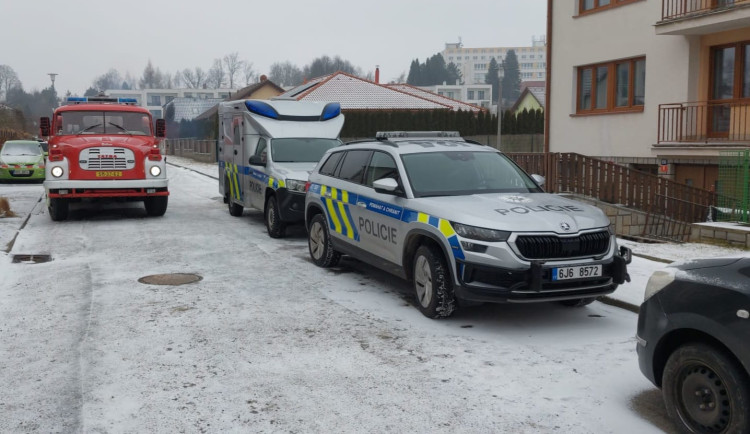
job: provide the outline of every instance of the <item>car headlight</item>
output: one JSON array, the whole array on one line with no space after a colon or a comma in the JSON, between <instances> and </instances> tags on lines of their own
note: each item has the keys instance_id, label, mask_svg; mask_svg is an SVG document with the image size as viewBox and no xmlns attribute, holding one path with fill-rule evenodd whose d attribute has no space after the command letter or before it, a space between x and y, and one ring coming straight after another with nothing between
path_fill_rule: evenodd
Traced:
<instances>
[{"instance_id":1,"label":"car headlight","mask_svg":"<svg viewBox=\"0 0 750 434\"><path fill-rule=\"evenodd\" d=\"M51 169L51 173L54 177L58 177L58 178L62 176L64 172L63 168L59 166L56 166Z\"/></svg>"},{"instance_id":2,"label":"car headlight","mask_svg":"<svg viewBox=\"0 0 750 434\"><path fill-rule=\"evenodd\" d=\"M306 182L305 180L287 179L285 181L286 188L289 190L304 193L305 191L305 186Z\"/></svg>"},{"instance_id":3,"label":"car headlight","mask_svg":"<svg viewBox=\"0 0 750 434\"><path fill-rule=\"evenodd\" d=\"M452 222L452 225L457 234L462 237L481 241L492 242L496 242L507 241L511 233L511 232L485 228L476 227Z\"/></svg>"},{"instance_id":4,"label":"car headlight","mask_svg":"<svg viewBox=\"0 0 750 434\"><path fill-rule=\"evenodd\" d=\"M158 166L151 166L151 167L149 170L149 171L152 176L157 177L161 174L161 168Z\"/></svg>"},{"instance_id":5,"label":"car headlight","mask_svg":"<svg viewBox=\"0 0 750 434\"><path fill-rule=\"evenodd\" d=\"M644 296L644 302L660 291L675 280L676 268L664 268L666 269L656 271L652 274L647 283Z\"/></svg>"}]
</instances>

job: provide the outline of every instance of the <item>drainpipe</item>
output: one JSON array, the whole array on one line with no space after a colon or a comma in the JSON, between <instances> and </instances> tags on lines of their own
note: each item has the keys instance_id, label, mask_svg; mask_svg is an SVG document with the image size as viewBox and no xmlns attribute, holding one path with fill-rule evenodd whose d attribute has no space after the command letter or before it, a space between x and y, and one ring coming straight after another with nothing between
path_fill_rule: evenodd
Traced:
<instances>
[{"instance_id":1,"label":"drainpipe","mask_svg":"<svg viewBox=\"0 0 750 434\"><path fill-rule=\"evenodd\" d=\"M544 152L549 154L550 150L549 142L550 138L550 126L551 106L550 102L551 88L552 60L552 42L553 44L552 32L553 0L547 0L547 10L546 45L546 77L545 96L544 131Z\"/></svg>"}]
</instances>

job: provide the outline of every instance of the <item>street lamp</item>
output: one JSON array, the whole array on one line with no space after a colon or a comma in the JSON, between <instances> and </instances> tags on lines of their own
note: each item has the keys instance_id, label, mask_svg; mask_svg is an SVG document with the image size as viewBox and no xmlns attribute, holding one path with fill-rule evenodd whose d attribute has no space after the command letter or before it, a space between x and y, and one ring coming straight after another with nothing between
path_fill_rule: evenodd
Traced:
<instances>
[{"instance_id":1,"label":"street lamp","mask_svg":"<svg viewBox=\"0 0 750 434\"><path fill-rule=\"evenodd\" d=\"M55 80L57 75L60 75L57 73L49 73L46 75L49 75L51 79L52 87L54 89Z\"/></svg>"}]
</instances>

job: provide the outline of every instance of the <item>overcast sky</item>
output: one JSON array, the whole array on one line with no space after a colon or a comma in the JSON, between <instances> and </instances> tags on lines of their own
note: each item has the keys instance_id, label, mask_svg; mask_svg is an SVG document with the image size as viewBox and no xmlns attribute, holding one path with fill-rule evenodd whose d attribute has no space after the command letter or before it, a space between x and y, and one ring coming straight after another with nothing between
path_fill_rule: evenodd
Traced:
<instances>
[{"instance_id":1,"label":"overcast sky","mask_svg":"<svg viewBox=\"0 0 750 434\"><path fill-rule=\"evenodd\" d=\"M149 59L164 73L199 66L208 71L214 59L235 52L254 65L256 72L267 74L271 63L289 61L301 68L316 57L337 55L359 67L366 73L380 64L381 81L390 81L407 71L414 57L422 61L443 49L446 42L457 42L460 37L465 47L530 46L533 36L545 35L546 0L383 0L367 2L359 0L284 0L272 1L240 0L130 0L119 2L108 0L0 0L0 64L7 64L15 70L27 91L50 86L49 73L58 73L55 84L59 93L82 94L95 78L112 68L139 78Z\"/></svg>"}]
</instances>

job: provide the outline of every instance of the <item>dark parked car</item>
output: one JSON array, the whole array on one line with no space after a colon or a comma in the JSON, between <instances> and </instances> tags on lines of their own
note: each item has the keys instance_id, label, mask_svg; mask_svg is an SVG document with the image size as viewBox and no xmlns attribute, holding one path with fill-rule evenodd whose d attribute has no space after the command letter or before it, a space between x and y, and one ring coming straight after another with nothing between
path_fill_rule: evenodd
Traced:
<instances>
[{"instance_id":1,"label":"dark parked car","mask_svg":"<svg viewBox=\"0 0 750 434\"><path fill-rule=\"evenodd\" d=\"M655 272L648 281L644 302L641 306L638 323L637 346L640 369L646 377L662 390L667 411L680 429L687 432L708 433L750 433L750 257L701 259L674 264Z\"/></svg>"}]
</instances>

